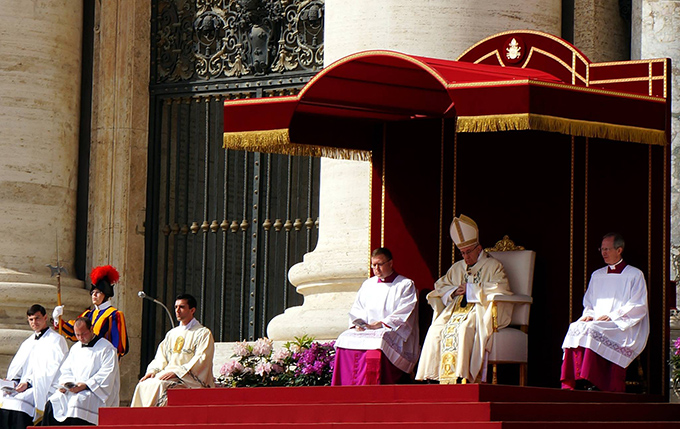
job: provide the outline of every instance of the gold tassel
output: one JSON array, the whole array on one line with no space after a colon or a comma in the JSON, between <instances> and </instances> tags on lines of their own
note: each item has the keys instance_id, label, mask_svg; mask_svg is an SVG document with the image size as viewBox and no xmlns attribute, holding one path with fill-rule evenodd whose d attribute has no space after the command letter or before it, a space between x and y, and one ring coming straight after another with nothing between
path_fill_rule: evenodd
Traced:
<instances>
[{"instance_id":1,"label":"gold tassel","mask_svg":"<svg viewBox=\"0 0 680 429\"><path fill-rule=\"evenodd\" d=\"M457 118L457 132L462 133L493 132L519 130L536 130L554 132L569 135L648 144L659 145L667 145L665 131L645 128L563 118L545 115L533 114L509 114L504 115L470 116Z\"/></svg>"},{"instance_id":2,"label":"gold tassel","mask_svg":"<svg viewBox=\"0 0 680 429\"><path fill-rule=\"evenodd\" d=\"M289 136L288 129L274 129L276 130L224 133L223 142L224 149L241 150L254 152L271 153L299 156L325 157L334 159L349 160L370 161L371 157L371 151L340 148L292 143Z\"/></svg>"}]
</instances>

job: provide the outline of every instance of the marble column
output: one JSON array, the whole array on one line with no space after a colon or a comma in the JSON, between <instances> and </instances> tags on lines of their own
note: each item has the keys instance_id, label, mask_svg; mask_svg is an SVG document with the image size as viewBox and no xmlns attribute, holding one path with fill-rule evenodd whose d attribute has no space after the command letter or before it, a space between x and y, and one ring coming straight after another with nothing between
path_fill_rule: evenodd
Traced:
<instances>
[{"instance_id":1,"label":"marble column","mask_svg":"<svg viewBox=\"0 0 680 429\"><path fill-rule=\"evenodd\" d=\"M502 31L517 29L534 29L560 35L561 15L561 2L556 0L544 1L535 0L519 1L481 0L473 2L462 0L436 0L426 1L400 0L325 0L325 65L352 53L370 49L388 49L416 55L455 60L468 47L486 37ZM369 275L369 243L368 239L370 164L366 162L323 159L321 168L319 241L315 250L305 256L303 261L290 269L289 278L305 298L302 306L292 308L272 320L268 327L268 335L274 340L286 340L305 334L321 339L333 339L348 326L347 313L361 284Z\"/></svg>"},{"instance_id":2,"label":"marble column","mask_svg":"<svg viewBox=\"0 0 680 429\"><path fill-rule=\"evenodd\" d=\"M95 11L92 110L92 137L90 157L87 268L104 264L114 265L122 275L111 303L125 314L130 346L130 352L121 359L121 401L128 404L139 376L142 304L136 293L142 289L144 269L144 227L146 196L149 103L150 31L151 4L145 0L108 0L97 3Z\"/></svg>"},{"instance_id":3,"label":"marble column","mask_svg":"<svg viewBox=\"0 0 680 429\"><path fill-rule=\"evenodd\" d=\"M34 303L42 304L50 314L57 300L56 279L51 277L46 264L56 265L58 238L60 262L70 273L61 278L63 300L70 305L65 316L75 316L90 303L89 293L73 275L79 122L82 15L82 2L67 0L45 0L29 3L22 0L0 0L0 128L2 135L0 142L0 234L3 238L0 242L0 376L4 375L9 362L21 343L31 333L26 321L26 309Z\"/></svg>"},{"instance_id":4,"label":"marble column","mask_svg":"<svg viewBox=\"0 0 680 429\"><path fill-rule=\"evenodd\" d=\"M619 2L608 0L580 0L574 2L574 39L573 44L587 56L591 61L598 62L629 60L630 43L628 35L629 22L621 16Z\"/></svg>"}]
</instances>

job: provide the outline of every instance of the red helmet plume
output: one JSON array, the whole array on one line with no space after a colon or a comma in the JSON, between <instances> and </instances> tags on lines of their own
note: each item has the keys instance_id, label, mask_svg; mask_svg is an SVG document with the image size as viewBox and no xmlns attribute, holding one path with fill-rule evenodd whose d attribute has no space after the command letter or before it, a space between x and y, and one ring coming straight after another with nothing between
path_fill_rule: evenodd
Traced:
<instances>
[{"instance_id":1,"label":"red helmet plume","mask_svg":"<svg viewBox=\"0 0 680 429\"><path fill-rule=\"evenodd\" d=\"M114 284L118 281L120 276L116 268L110 265L105 265L97 267L92 270L90 275L92 284L96 284L104 277L110 284Z\"/></svg>"},{"instance_id":2,"label":"red helmet plume","mask_svg":"<svg viewBox=\"0 0 680 429\"><path fill-rule=\"evenodd\" d=\"M96 267L92 270L90 275L92 284L91 287L91 291L98 289L104 293L106 297L111 297L114 295L113 286L119 279L119 274L115 267L108 265Z\"/></svg>"}]
</instances>

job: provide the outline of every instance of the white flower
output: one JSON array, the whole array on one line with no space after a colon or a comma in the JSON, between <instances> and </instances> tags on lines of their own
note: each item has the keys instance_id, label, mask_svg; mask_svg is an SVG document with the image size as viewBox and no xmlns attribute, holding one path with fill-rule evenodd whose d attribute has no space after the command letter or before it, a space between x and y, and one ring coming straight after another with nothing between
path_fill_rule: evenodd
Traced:
<instances>
[{"instance_id":1,"label":"white flower","mask_svg":"<svg viewBox=\"0 0 680 429\"><path fill-rule=\"evenodd\" d=\"M244 357L250 355L251 351L251 349L247 342L245 340L241 342L236 342L234 348L234 355Z\"/></svg>"},{"instance_id":2,"label":"white flower","mask_svg":"<svg viewBox=\"0 0 680 429\"><path fill-rule=\"evenodd\" d=\"M262 376L266 374L269 374L272 370L272 364L268 362L263 362L258 364L255 368L255 373L260 376Z\"/></svg>"},{"instance_id":3,"label":"white flower","mask_svg":"<svg viewBox=\"0 0 680 429\"><path fill-rule=\"evenodd\" d=\"M267 356L271 353L273 346L273 340L266 338L259 338L255 343L252 348L254 355L259 356Z\"/></svg>"},{"instance_id":4,"label":"white flower","mask_svg":"<svg viewBox=\"0 0 680 429\"><path fill-rule=\"evenodd\" d=\"M277 362L282 362L291 355L291 354L290 350L286 349L285 347L274 352L273 356L272 357L272 361Z\"/></svg>"}]
</instances>

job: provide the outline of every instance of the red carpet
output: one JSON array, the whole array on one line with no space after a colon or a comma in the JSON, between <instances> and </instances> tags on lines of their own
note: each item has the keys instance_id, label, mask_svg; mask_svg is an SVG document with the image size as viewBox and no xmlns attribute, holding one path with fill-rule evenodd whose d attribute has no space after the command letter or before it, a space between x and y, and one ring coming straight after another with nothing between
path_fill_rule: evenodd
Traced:
<instances>
[{"instance_id":1,"label":"red carpet","mask_svg":"<svg viewBox=\"0 0 680 429\"><path fill-rule=\"evenodd\" d=\"M652 402L661 399L642 395L566 391L555 389L470 384L441 386L434 385L274 388L227 388L169 391L169 407L144 409L138 408L110 408L100 410L100 428L149 428L171 429L190 428L194 429L287 427L392 428L419 428L468 427L476 429L529 428L591 428L598 427L651 429L680 428L680 404Z\"/></svg>"}]
</instances>

